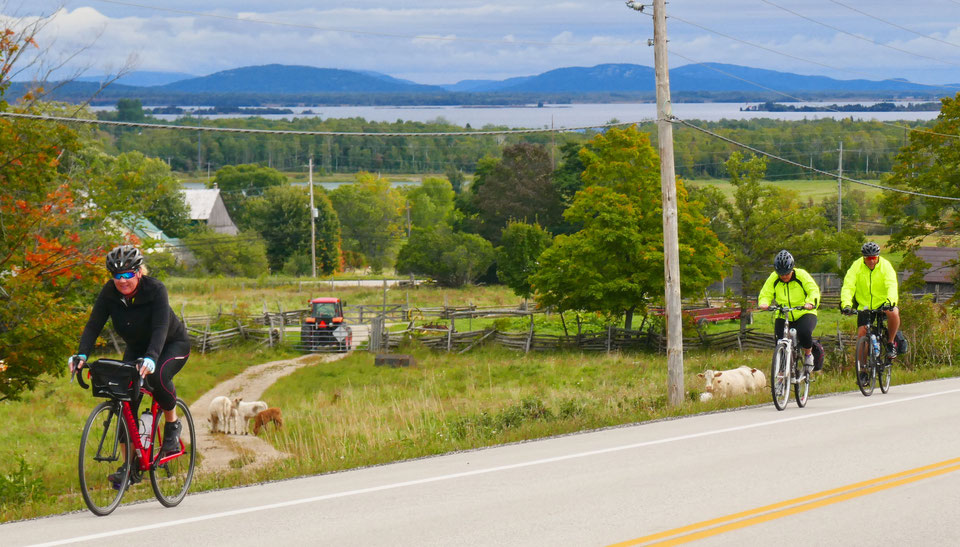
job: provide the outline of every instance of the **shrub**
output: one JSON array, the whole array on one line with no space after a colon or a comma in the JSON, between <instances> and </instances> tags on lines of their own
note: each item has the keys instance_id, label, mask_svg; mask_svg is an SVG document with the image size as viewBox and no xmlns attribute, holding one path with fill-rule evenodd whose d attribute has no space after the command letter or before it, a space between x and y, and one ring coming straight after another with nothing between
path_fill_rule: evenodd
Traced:
<instances>
[{"instance_id":1,"label":"shrub","mask_svg":"<svg viewBox=\"0 0 960 547\"><path fill-rule=\"evenodd\" d=\"M19 466L17 470L9 473L0 473L0 506L11 504L22 504L28 501L36 499L43 495L45 490L39 473L35 472L22 456L18 456Z\"/></svg>"},{"instance_id":2,"label":"shrub","mask_svg":"<svg viewBox=\"0 0 960 547\"><path fill-rule=\"evenodd\" d=\"M960 323L956 313L942 305L932 302L932 297L926 296L918 299L906 297L898 302L901 318L901 328L909 342L909 350L905 358L898 358L898 362L910 366L921 364L925 366L939 366L945 364L952 364L960 354L960 347L955 343Z\"/></svg>"}]
</instances>

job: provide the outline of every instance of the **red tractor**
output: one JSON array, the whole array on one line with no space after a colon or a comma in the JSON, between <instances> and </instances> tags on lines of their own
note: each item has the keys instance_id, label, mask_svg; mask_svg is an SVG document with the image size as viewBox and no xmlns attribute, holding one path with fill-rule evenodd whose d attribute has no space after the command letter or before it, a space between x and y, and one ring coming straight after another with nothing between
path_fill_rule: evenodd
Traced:
<instances>
[{"instance_id":1,"label":"red tractor","mask_svg":"<svg viewBox=\"0 0 960 547\"><path fill-rule=\"evenodd\" d=\"M339 352L346 352L352 347L352 329L344 323L343 310L343 304L339 298L333 297L322 297L309 300L310 309L301 326L301 345L308 351L312 352L329 348Z\"/></svg>"}]
</instances>

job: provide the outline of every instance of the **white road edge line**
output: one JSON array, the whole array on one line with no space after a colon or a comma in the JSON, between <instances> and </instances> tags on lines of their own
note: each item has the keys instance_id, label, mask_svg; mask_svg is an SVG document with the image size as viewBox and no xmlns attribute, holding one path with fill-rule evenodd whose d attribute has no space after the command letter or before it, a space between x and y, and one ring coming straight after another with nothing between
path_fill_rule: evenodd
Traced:
<instances>
[{"instance_id":1,"label":"white road edge line","mask_svg":"<svg viewBox=\"0 0 960 547\"><path fill-rule=\"evenodd\" d=\"M28 547L41 547L62 545L135 533L192 523L328 500L407 487L552 463L656 445L739 431L853 411L907 402L960 392L960 388L950 390L866 404L855 407L795 415L756 423L624 445L513 464L419 479L354 490L228 511L123 529L109 531L49 542L34 544Z\"/></svg>"}]
</instances>

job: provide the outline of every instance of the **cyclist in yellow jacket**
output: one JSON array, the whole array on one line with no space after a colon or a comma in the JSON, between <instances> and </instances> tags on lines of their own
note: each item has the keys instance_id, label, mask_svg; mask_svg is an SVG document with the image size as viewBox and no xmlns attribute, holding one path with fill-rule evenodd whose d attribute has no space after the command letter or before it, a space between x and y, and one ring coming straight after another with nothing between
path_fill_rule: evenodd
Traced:
<instances>
[{"instance_id":1,"label":"cyclist in yellow jacket","mask_svg":"<svg viewBox=\"0 0 960 547\"><path fill-rule=\"evenodd\" d=\"M865 310L870 309L877 309L884 305L891 305L892 309L886 311L889 339L887 343L888 355L892 358L897 356L897 349L894 340L900 324L900 315L897 307L898 297L898 281L896 271L888 260L880 256L880 248L875 242L867 242L861 247L862 258L855 261L850 267L845 275L841 291L841 305L844 314L852 314L855 300L860 310L858 317L858 337L865 336L869 317Z\"/></svg>"},{"instance_id":2,"label":"cyclist in yellow jacket","mask_svg":"<svg viewBox=\"0 0 960 547\"><path fill-rule=\"evenodd\" d=\"M811 275L805 270L794 267L795 260L787 250L781 250L774 258L774 270L766 280L759 294L758 307L763 310L768 309L774 299L780 306L804 308L789 312L791 325L797 332L798 342L804 353L804 363L806 375L810 378L814 368L813 345L813 331L817 323L817 310L820 300L820 290ZM785 320L783 312L779 312L775 324L775 340L784 337Z\"/></svg>"}]
</instances>

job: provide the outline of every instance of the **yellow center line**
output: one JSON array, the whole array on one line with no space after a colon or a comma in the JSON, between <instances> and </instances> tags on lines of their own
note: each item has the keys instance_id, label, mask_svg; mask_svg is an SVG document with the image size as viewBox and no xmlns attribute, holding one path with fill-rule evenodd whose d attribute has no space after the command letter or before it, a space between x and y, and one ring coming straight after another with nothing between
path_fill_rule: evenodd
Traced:
<instances>
[{"instance_id":1,"label":"yellow center line","mask_svg":"<svg viewBox=\"0 0 960 547\"><path fill-rule=\"evenodd\" d=\"M652 545L676 545L761 523L832 504L947 473L960 470L960 457L948 460L816 493L724 516L614 544L609 547L621 547L638 545L676 536L681 536Z\"/></svg>"}]
</instances>

